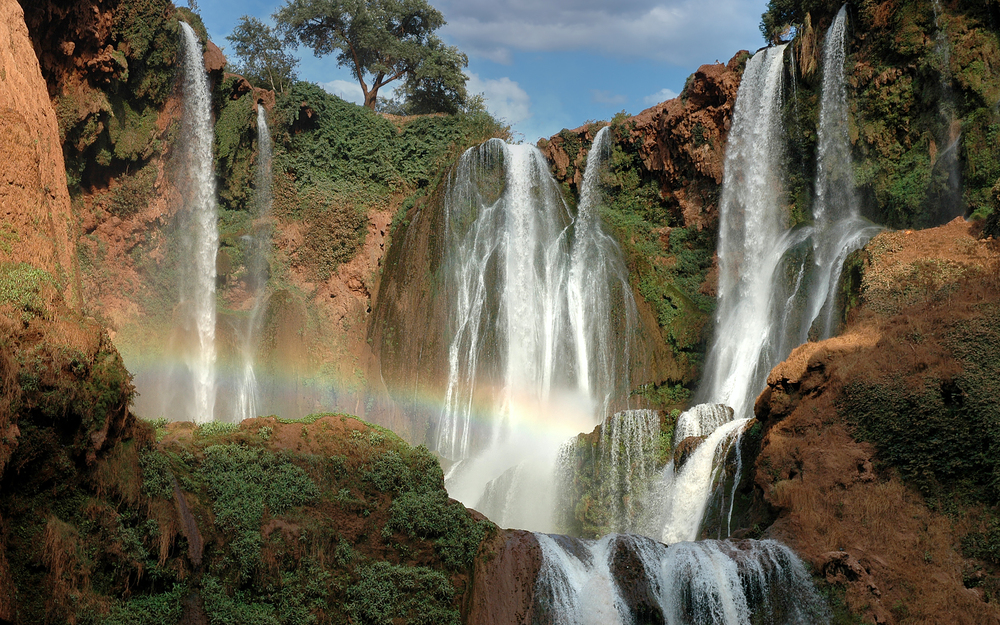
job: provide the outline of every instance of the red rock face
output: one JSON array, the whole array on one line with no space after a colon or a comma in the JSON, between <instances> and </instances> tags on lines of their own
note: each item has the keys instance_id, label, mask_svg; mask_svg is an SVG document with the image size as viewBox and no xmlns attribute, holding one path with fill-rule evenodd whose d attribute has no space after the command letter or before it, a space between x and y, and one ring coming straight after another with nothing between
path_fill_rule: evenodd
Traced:
<instances>
[{"instance_id":1,"label":"red rock face","mask_svg":"<svg viewBox=\"0 0 1000 625\"><path fill-rule=\"evenodd\" d=\"M645 110L630 119L633 137L637 140L643 164L648 171L659 178L662 196L676 201L684 218L685 226L710 227L717 221L717 198L723 179L725 148L743 67L749 53L741 51L726 64L703 65L692 75L680 96ZM553 165L553 173L559 181L568 181L573 187L581 184L587 151L581 150L573 160L567 152L566 139L558 134L539 146ZM569 131L587 145L591 142L598 126L585 126Z\"/></svg>"},{"instance_id":2,"label":"red rock face","mask_svg":"<svg viewBox=\"0 0 1000 625\"><path fill-rule=\"evenodd\" d=\"M532 533L520 530L501 530L494 536L483 543L475 562L472 590L464 620L468 625L502 625L529 624L533 622L535 585L542 562L541 548Z\"/></svg>"},{"instance_id":3,"label":"red rock face","mask_svg":"<svg viewBox=\"0 0 1000 625\"><path fill-rule=\"evenodd\" d=\"M0 161L0 261L26 262L66 281L67 301L76 302L73 274L75 245L70 235L71 211L63 156L55 114L25 23L22 9L16 0L0 0L0 64L0 135L4 154Z\"/></svg>"},{"instance_id":4,"label":"red rock face","mask_svg":"<svg viewBox=\"0 0 1000 625\"><path fill-rule=\"evenodd\" d=\"M753 472L759 491L778 516L766 535L788 544L829 583L844 588L846 606L872 623L916 622L1000 623L1000 609L971 578L994 569L966 555L961 547L964 536L975 526L974 515L962 510L947 516L929 507L917 489L900 478L872 444L862 442L838 406L846 385L863 380L881 383L895 375L913 385L925 376L948 380L960 374L963 365L949 344L950 337L1000 300L996 242L975 239L975 227L960 219L941 227L920 231L885 231L867 245L869 258L862 283L863 304L842 335L817 343L804 343L770 373L766 387L755 403L755 413L765 432ZM912 437L931 436L915 416Z\"/></svg>"}]
</instances>

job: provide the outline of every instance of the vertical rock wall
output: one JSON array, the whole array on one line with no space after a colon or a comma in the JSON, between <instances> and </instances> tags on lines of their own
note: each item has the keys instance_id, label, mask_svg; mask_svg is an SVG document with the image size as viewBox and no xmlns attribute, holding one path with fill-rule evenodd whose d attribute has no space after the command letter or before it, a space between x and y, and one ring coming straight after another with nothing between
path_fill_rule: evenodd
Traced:
<instances>
[{"instance_id":1,"label":"vertical rock wall","mask_svg":"<svg viewBox=\"0 0 1000 625\"><path fill-rule=\"evenodd\" d=\"M74 270L75 244L71 235L71 209L62 150L60 143L56 118L25 23L22 9L16 0L0 0L0 81L0 261L26 262L50 272L66 290L66 300L72 304L77 302Z\"/></svg>"}]
</instances>

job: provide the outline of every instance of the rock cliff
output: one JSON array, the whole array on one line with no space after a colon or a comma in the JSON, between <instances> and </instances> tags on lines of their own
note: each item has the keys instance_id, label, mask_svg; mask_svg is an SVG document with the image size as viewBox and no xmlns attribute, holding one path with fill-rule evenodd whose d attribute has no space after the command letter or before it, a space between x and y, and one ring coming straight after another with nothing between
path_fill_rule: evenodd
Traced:
<instances>
[{"instance_id":1,"label":"rock cliff","mask_svg":"<svg viewBox=\"0 0 1000 625\"><path fill-rule=\"evenodd\" d=\"M27 262L48 272L65 289L67 301L77 303L78 284L76 275L74 222L66 181L66 173L55 113L24 21L23 12L16 0L3 0L0 4L0 37L5 43L0 50L0 133L3 137L3 155L0 164L0 261L17 263Z\"/></svg>"},{"instance_id":2,"label":"rock cliff","mask_svg":"<svg viewBox=\"0 0 1000 625\"><path fill-rule=\"evenodd\" d=\"M995 488L998 413L995 401L1000 365L994 355L1000 296L1000 250L994 241L976 240L977 228L960 220L925 231L884 232L871 241L854 265L861 299L843 336L803 345L771 373L754 409L765 431L754 469L756 484L776 520L766 533L797 550L830 585L843 591L847 606L870 622L885 623L946 620L958 623L1000 623L1000 610L992 599L998 587L997 554L993 549Z\"/></svg>"}]
</instances>

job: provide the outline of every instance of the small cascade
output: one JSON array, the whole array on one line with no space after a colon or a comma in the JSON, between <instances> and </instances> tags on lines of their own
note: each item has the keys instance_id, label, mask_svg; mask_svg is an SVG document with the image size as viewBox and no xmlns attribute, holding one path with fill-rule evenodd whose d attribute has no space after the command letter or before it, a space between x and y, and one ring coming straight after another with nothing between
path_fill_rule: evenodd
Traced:
<instances>
[{"instance_id":1,"label":"small cascade","mask_svg":"<svg viewBox=\"0 0 1000 625\"><path fill-rule=\"evenodd\" d=\"M246 238L246 288L252 295L252 306L242 327L237 329L240 341L240 355L242 359L241 376L237 383L234 422L258 416L260 401L255 365L265 308L268 276L268 259L271 243L271 228L270 217L272 202L272 144L264 107L258 103L257 110L257 131L258 153L255 176L254 214L251 232Z\"/></svg>"},{"instance_id":2,"label":"small cascade","mask_svg":"<svg viewBox=\"0 0 1000 625\"><path fill-rule=\"evenodd\" d=\"M659 444L660 428L660 417L657 411L644 409L619 412L605 419L602 425L600 443L603 486L607 501L612 501L615 508L612 512L612 532L642 532L646 516L655 511L647 508L656 472L656 461Z\"/></svg>"},{"instance_id":3,"label":"small cascade","mask_svg":"<svg viewBox=\"0 0 1000 625\"><path fill-rule=\"evenodd\" d=\"M816 194L813 210L814 224L812 233L814 270L805 308L806 317L791 348L807 340L809 329L813 326L819 339L829 338L835 330L836 290L847 255L863 246L880 228L859 216L859 205L853 178L845 71L847 32L847 5L843 5L826 33L823 56L823 77L818 136Z\"/></svg>"},{"instance_id":4,"label":"small cascade","mask_svg":"<svg viewBox=\"0 0 1000 625\"><path fill-rule=\"evenodd\" d=\"M682 542L667 546L641 536L611 534L595 542L536 533L543 557L535 592L535 618L545 622L587 625L591 624L657 622L673 625L688 623L738 625L762 622L781 624L817 624L830 622L830 616L823 600L814 588L802 562L785 546L773 540L718 541Z\"/></svg>"},{"instance_id":5,"label":"small cascade","mask_svg":"<svg viewBox=\"0 0 1000 625\"><path fill-rule=\"evenodd\" d=\"M464 153L453 174L445 197L447 253L448 301L454 302L447 391L437 433L437 449L446 457L465 460L449 474L447 485L452 496L472 506L480 502L494 513L494 522L544 531L552 526L552 484L560 445L575 434L592 429L612 408L627 399L629 388L629 348L635 336L636 308L619 247L602 229L599 214L598 170L607 152L607 131L600 132L591 151L577 215L571 213L549 171L547 162L537 148L491 140Z\"/></svg>"},{"instance_id":6,"label":"small cascade","mask_svg":"<svg viewBox=\"0 0 1000 625\"><path fill-rule=\"evenodd\" d=\"M775 311L781 311L787 298L778 287L776 278L784 253L800 242L788 229L782 205L784 142L781 117L785 45L761 50L748 62L740 85L726 151L724 181L721 201L718 251L719 263L719 296L716 317L716 337L708 355L700 393L702 402L722 403L732 407L739 418L748 417L755 396L763 385L767 374L778 361L775 347L784 329L774 323Z\"/></svg>"},{"instance_id":7,"label":"small cascade","mask_svg":"<svg viewBox=\"0 0 1000 625\"><path fill-rule=\"evenodd\" d=\"M215 340L216 308L215 304L216 260L218 245L217 208L213 163L214 130L211 115L211 96L200 43L192 28L187 23L181 22L182 38L183 105L182 128L179 141L184 159L183 177L179 184L183 197L184 242L190 252L191 261L182 273L180 294L182 334L189 338L186 363L192 386L189 396L186 390L178 389L170 401L176 401L181 397L191 397L185 417L199 423L210 421L214 418L215 402L215 373L216 353ZM176 416L176 409L164 412Z\"/></svg>"},{"instance_id":8,"label":"small cascade","mask_svg":"<svg viewBox=\"0 0 1000 625\"><path fill-rule=\"evenodd\" d=\"M663 469L659 492L662 514L657 538L666 543L697 540L706 510L730 455L735 453L739 464L740 439L749 420L745 418L735 419L733 409L720 404L700 404L679 416L674 436L675 459L670 460ZM688 449L681 466L677 466L677 451L690 445L694 450ZM730 496L727 519L731 519L734 497ZM724 500L719 508L726 509ZM728 526L723 534L730 534Z\"/></svg>"}]
</instances>

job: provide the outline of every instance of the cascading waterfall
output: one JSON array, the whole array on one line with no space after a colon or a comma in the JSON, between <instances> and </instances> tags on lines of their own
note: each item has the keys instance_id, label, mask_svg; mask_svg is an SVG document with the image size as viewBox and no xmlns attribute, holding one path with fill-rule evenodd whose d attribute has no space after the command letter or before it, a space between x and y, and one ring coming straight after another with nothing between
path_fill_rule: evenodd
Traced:
<instances>
[{"instance_id":1,"label":"cascading waterfall","mask_svg":"<svg viewBox=\"0 0 1000 625\"><path fill-rule=\"evenodd\" d=\"M452 496L487 512L496 523L546 530L551 526L553 472L560 444L577 433L591 428L606 415L612 404L626 399L629 389L629 346L633 340L636 309L619 248L602 230L598 213L598 171L606 151L606 131L601 131L591 152L576 216L568 209L541 153L536 148L493 140L466 152L458 163L445 198L451 297L454 303L453 338L449 348L449 380L437 437L437 449L448 458L465 459L450 470L447 483Z\"/></svg>"},{"instance_id":2,"label":"cascading waterfall","mask_svg":"<svg viewBox=\"0 0 1000 625\"><path fill-rule=\"evenodd\" d=\"M184 200L184 244L189 247L191 263L182 273L180 297L184 332L191 340L186 363L193 387L187 417L200 423L214 419L216 350L215 343L216 309L215 302L216 262L218 239L216 193L212 154L214 131L211 116L211 98L199 40L190 26L181 21L182 39L183 100L182 131L179 136L185 165L181 186Z\"/></svg>"},{"instance_id":3,"label":"cascading waterfall","mask_svg":"<svg viewBox=\"0 0 1000 625\"><path fill-rule=\"evenodd\" d=\"M271 238L270 214L272 203L272 145L264 107L258 103L257 110L257 129L258 155L255 175L254 218L251 234L247 236L246 268L247 274L245 281L248 289L252 294L252 306L243 326L238 329L242 361L242 375L238 382L234 422L258 416L259 392L255 368L255 363L267 293L266 288L268 270L267 259L270 250Z\"/></svg>"},{"instance_id":4,"label":"cascading waterfall","mask_svg":"<svg viewBox=\"0 0 1000 625\"><path fill-rule=\"evenodd\" d=\"M700 393L704 402L721 403L731 406L739 419L749 417L754 395L762 386L767 374L777 361L773 346L781 329L774 326L772 311L781 297L773 279L783 256L795 241L788 231L781 204L784 144L781 128L781 103L784 45L761 50L748 62L739 89L726 152L718 244L719 272L719 297L716 318L716 338L709 352Z\"/></svg>"},{"instance_id":5,"label":"cascading waterfall","mask_svg":"<svg viewBox=\"0 0 1000 625\"><path fill-rule=\"evenodd\" d=\"M734 450L739 453L740 438L748 419L733 419L733 409L721 404L700 404L683 413L678 419L674 435L675 449L691 436L703 439L688 456L681 467L676 467L673 459L663 468L660 489L663 515L660 521L660 533L655 537L666 543L697 540L704 516L716 483L727 459ZM731 518L732 497L730 497L729 518Z\"/></svg>"},{"instance_id":6,"label":"cascading waterfall","mask_svg":"<svg viewBox=\"0 0 1000 625\"><path fill-rule=\"evenodd\" d=\"M660 432L660 416L657 411L645 409L621 411L606 418L602 425L600 442L601 460L605 480L603 484L607 497L614 504L612 530L616 532L643 532L647 516L655 511L651 495L647 490L653 485Z\"/></svg>"},{"instance_id":7,"label":"cascading waterfall","mask_svg":"<svg viewBox=\"0 0 1000 625\"><path fill-rule=\"evenodd\" d=\"M686 623L740 625L758 622L812 625L829 622L830 616L802 563L791 550L777 542L769 540L683 542L667 546L641 536L610 534L595 542L536 533L544 557L535 592L536 617L541 616L547 622L578 625L650 622L678 625ZM627 586L619 586L622 579L628 579Z\"/></svg>"},{"instance_id":8,"label":"cascading waterfall","mask_svg":"<svg viewBox=\"0 0 1000 625\"><path fill-rule=\"evenodd\" d=\"M829 338L835 330L836 290L846 256L863 246L880 229L859 216L859 204L854 185L849 132L847 95L845 73L847 22L847 6L843 5L826 33L823 57L823 77L818 135L816 197L813 209L814 224L812 234L814 257L814 277L809 291L805 322L799 325L800 333L793 342L793 347L805 341L810 328L815 324L818 339Z\"/></svg>"},{"instance_id":9,"label":"cascading waterfall","mask_svg":"<svg viewBox=\"0 0 1000 625\"><path fill-rule=\"evenodd\" d=\"M720 293L715 342L709 354L701 395L703 400L720 405L698 405L680 417L675 432L675 446L692 436L705 437L680 468L669 463L664 470L660 493L666 510L661 537L666 542L696 539L707 507L720 482L721 467L733 453L737 466L734 492L741 472L740 439L750 417L754 398L760 392L769 371L815 330L817 338L828 338L835 329L836 289L846 256L863 245L880 229L861 217L853 183L844 70L847 34L845 5L826 34L823 61L823 81L818 138L816 194L812 226L787 230L782 204L780 101L783 47L761 50L749 63L740 87L726 157L726 168L720 216ZM728 513L719 519L719 534L728 536L735 493L729 493ZM811 261L802 248L811 238ZM727 493L721 492L721 509L725 512ZM723 414L721 403L732 407L732 414Z\"/></svg>"}]
</instances>

